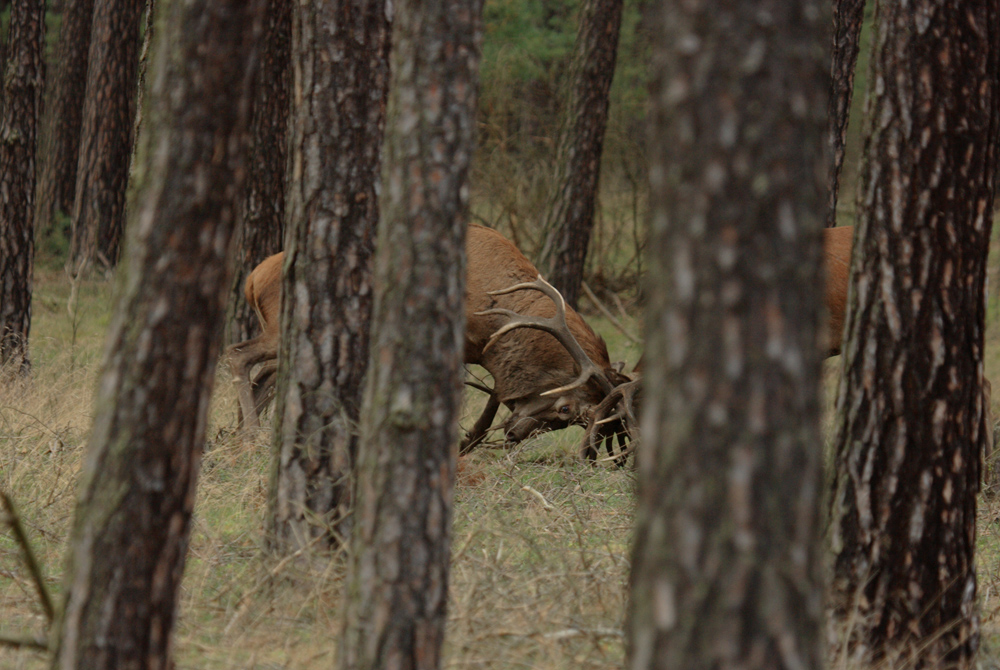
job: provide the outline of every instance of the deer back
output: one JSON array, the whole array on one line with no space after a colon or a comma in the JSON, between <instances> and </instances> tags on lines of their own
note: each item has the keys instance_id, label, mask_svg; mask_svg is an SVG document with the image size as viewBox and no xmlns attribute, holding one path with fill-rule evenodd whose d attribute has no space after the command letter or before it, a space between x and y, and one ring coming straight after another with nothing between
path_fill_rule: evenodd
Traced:
<instances>
[{"instance_id":1,"label":"deer back","mask_svg":"<svg viewBox=\"0 0 1000 670\"><path fill-rule=\"evenodd\" d=\"M269 328L276 331L280 319L281 287L281 274L284 252L279 252L263 260L248 276L244 288L247 303L256 312L263 329L267 332Z\"/></svg>"},{"instance_id":2,"label":"deer back","mask_svg":"<svg viewBox=\"0 0 1000 670\"><path fill-rule=\"evenodd\" d=\"M495 308L504 308L523 315L551 317L557 313L551 299L535 291L519 291L502 295L489 294L519 283L534 281L538 276L538 270L517 248L514 244L492 229L473 224L468 229L467 245L468 267L467 277L465 362L479 364L494 374L495 391L501 401L533 395L564 385L573 380L577 373L574 361L563 345L550 334L536 329L517 329L504 334L489 349L484 349L491 336L505 324L508 319L499 315L480 315L476 313ZM610 362L606 344L573 309L567 306L566 313L567 325L589 358L602 369L610 369ZM595 396L598 403L604 395L589 383L579 392Z\"/></svg>"}]
</instances>

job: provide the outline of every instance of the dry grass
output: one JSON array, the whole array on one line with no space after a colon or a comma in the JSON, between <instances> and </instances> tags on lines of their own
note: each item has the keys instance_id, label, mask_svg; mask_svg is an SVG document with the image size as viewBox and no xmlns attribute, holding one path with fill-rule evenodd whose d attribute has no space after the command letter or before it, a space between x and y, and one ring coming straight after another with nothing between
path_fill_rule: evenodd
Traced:
<instances>
[{"instance_id":1,"label":"dry grass","mask_svg":"<svg viewBox=\"0 0 1000 670\"><path fill-rule=\"evenodd\" d=\"M444 663L449 667L558 668L619 667L624 663L623 623L634 500L634 475L627 471L581 464L576 457L579 428L539 437L515 451L480 450L464 462L463 481L456 490L450 616ZM278 561L260 552L269 469L268 432L245 437L234 434L235 398L227 373L219 372L177 625L176 645L179 667L205 669L328 668L335 657L343 561ZM74 326L64 308L69 286L59 273L38 276L32 353L35 365L32 379L20 385L0 388L0 485L13 494L53 589L59 591L67 535L74 505L74 487L91 418L93 394L112 290L109 284L95 281L83 287L80 314ZM979 570L984 639L982 667L1000 666L1000 499L984 499L980 509ZM0 634L35 635L45 630L45 621L15 545L7 533L0 535ZM0 668L46 668L46 657L36 652L0 648ZM635 363L639 351L599 318L592 319L617 357ZM990 329L988 376L1000 379L1000 334ZM480 398L471 395L465 425L471 424ZM829 362L827 387L833 390L838 361Z\"/></svg>"},{"instance_id":2,"label":"dry grass","mask_svg":"<svg viewBox=\"0 0 1000 670\"><path fill-rule=\"evenodd\" d=\"M513 666L574 667L621 665L624 653L621 632L635 478L628 471L582 465L574 454L582 431L573 429L532 440L516 451L480 450L467 459L456 493L451 613L446 659L449 666ZM278 561L261 553L269 469L268 431L245 437L233 433L237 404L228 373L219 371L179 612L176 645L179 667L212 669L247 668L327 668L333 663L338 625L338 602L343 574L342 561ZM82 285L79 315L74 323L64 309L70 288L61 273L42 273L37 276L32 343L33 375L29 381L0 388L0 485L15 498L52 590L58 593L79 470L91 420L93 398L113 290L108 282L96 281ZM46 622L14 541L5 531L0 537L0 633L23 638L43 634ZM42 653L0 647L0 669L48 667ZM639 353L610 327L603 330L617 356L634 363ZM468 426L483 400L470 391Z\"/></svg>"}]
</instances>

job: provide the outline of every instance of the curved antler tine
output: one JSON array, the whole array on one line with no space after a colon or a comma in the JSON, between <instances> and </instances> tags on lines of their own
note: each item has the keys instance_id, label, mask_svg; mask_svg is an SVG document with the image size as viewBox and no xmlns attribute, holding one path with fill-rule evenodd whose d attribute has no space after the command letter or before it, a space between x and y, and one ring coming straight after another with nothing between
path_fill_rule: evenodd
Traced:
<instances>
[{"instance_id":1,"label":"curved antler tine","mask_svg":"<svg viewBox=\"0 0 1000 670\"><path fill-rule=\"evenodd\" d=\"M552 300L558 310L563 316L564 321L565 307L565 299L557 289L549 283L539 274L533 282L524 282L502 289L489 292L488 295L499 295L508 294L520 290L535 290L544 294Z\"/></svg>"},{"instance_id":2,"label":"curved antler tine","mask_svg":"<svg viewBox=\"0 0 1000 670\"><path fill-rule=\"evenodd\" d=\"M616 412L616 413L605 418L594 422L595 426L605 425L614 421L621 420L625 418L625 414L622 412Z\"/></svg>"},{"instance_id":3,"label":"curved antler tine","mask_svg":"<svg viewBox=\"0 0 1000 670\"><path fill-rule=\"evenodd\" d=\"M622 466L626 457L634 451L634 442L632 442L624 449L617 454L599 459L595 462L601 463L614 461L616 465Z\"/></svg>"},{"instance_id":4,"label":"curved antler tine","mask_svg":"<svg viewBox=\"0 0 1000 670\"><path fill-rule=\"evenodd\" d=\"M599 369L592 365L582 370L577 379L569 384L543 392L540 395L544 397L557 396L568 391L578 388L586 383L599 372Z\"/></svg>"},{"instance_id":5,"label":"curved antler tine","mask_svg":"<svg viewBox=\"0 0 1000 670\"><path fill-rule=\"evenodd\" d=\"M477 315L489 315L494 314L506 316L511 320L493 333L483 348L485 353L502 335L518 328L531 327L542 330L551 334L562 342L561 336L557 326L540 317L536 319L522 315L504 308L495 308L475 313Z\"/></svg>"}]
</instances>

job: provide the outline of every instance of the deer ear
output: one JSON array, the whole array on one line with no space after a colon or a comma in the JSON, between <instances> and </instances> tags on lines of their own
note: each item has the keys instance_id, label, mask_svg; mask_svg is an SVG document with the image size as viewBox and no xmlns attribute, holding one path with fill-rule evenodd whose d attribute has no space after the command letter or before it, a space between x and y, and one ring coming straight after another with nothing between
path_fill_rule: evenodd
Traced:
<instances>
[{"instance_id":1,"label":"deer ear","mask_svg":"<svg viewBox=\"0 0 1000 670\"><path fill-rule=\"evenodd\" d=\"M625 361L618 361L611 364L611 369L620 374L623 372L625 365Z\"/></svg>"}]
</instances>

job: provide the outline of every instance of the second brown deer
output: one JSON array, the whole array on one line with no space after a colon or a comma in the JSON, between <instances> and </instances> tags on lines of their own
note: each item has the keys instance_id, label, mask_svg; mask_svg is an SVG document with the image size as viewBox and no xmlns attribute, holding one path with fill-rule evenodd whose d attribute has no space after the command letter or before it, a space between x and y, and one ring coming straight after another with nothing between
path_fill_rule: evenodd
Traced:
<instances>
[{"instance_id":1,"label":"second brown deer","mask_svg":"<svg viewBox=\"0 0 1000 670\"><path fill-rule=\"evenodd\" d=\"M641 359L634 369L635 379L617 386L591 412L583 440L582 451L586 458L595 460L602 444L609 457L620 464L636 444L638 407L641 403L641 386L640 372L642 365ZM824 340L822 346L828 357L839 354L841 349L850 274L851 257L853 245L853 225L823 229L824 262L825 266L825 300L828 319L823 334ZM615 441L618 447L618 454L613 454Z\"/></svg>"}]
</instances>

